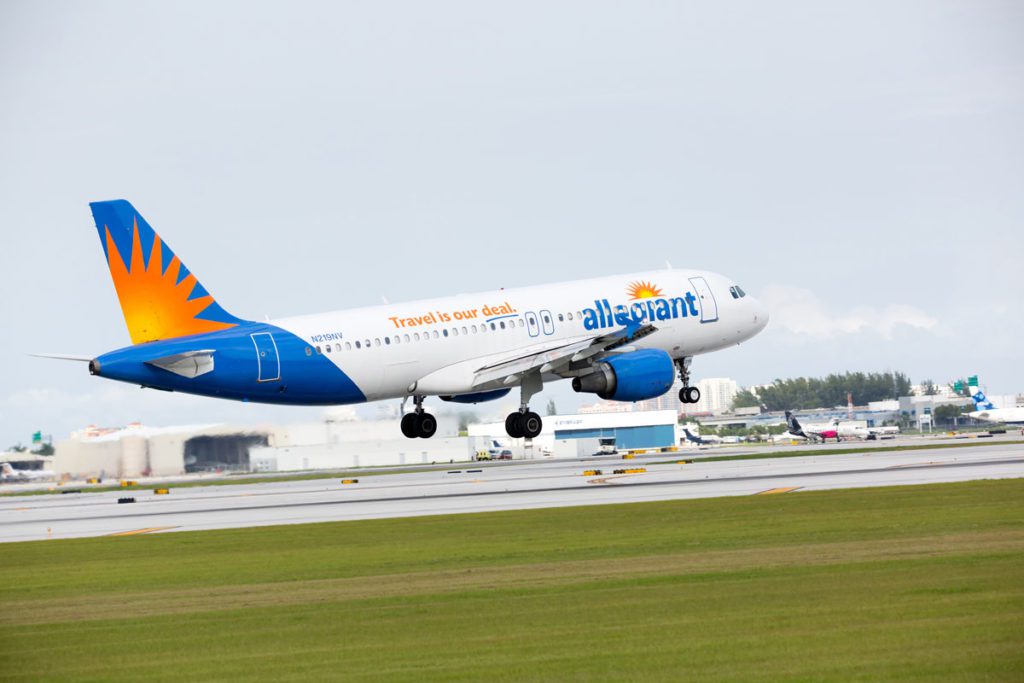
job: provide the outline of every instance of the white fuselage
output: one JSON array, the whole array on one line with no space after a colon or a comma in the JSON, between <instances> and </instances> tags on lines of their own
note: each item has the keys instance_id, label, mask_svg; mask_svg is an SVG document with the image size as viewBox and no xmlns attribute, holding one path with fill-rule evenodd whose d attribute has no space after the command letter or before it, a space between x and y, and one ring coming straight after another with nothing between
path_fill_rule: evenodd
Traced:
<instances>
[{"instance_id":1,"label":"white fuselage","mask_svg":"<svg viewBox=\"0 0 1024 683\"><path fill-rule=\"evenodd\" d=\"M1008 424L1024 424L1024 408L1016 407L1012 408L996 408L968 413L968 416L984 422Z\"/></svg>"},{"instance_id":2,"label":"white fuselage","mask_svg":"<svg viewBox=\"0 0 1024 683\"><path fill-rule=\"evenodd\" d=\"M768 312L753 296L734 294L734 280L706 271L665 270L479 293L274 320L273 324L301 338L353 380L369 401L413 394L445 395L503 387L498 380L486 388L472 382L480 368L615 331L631 320L652 324L657 331L630 344L630 349L662 349L674 358L690 357L729 347L753 337L767 325ZM645 285L638 293L636 282Z\"/></svg>"}]
</instances>

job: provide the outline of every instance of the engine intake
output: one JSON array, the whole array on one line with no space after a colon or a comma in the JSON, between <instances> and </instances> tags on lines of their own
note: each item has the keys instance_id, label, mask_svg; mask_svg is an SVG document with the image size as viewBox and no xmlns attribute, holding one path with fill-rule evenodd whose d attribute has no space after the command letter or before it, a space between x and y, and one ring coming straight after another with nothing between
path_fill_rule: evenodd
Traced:
<instances>
[{"instance_id":1,"label":"engine intake","mask_svg":"<svg viewBox=\"0 0 1024 683\"><path fill-rule=\"evenodd\" d=\"M649 349L617 355L595 364L593 372L573 379L572 384L574 391L582 393L594 393L605 400L634 401L643 400L660 396L670 389L675 378L675 370L671 357L664 351L657 349Z\"/></svg>"}]
</instances>

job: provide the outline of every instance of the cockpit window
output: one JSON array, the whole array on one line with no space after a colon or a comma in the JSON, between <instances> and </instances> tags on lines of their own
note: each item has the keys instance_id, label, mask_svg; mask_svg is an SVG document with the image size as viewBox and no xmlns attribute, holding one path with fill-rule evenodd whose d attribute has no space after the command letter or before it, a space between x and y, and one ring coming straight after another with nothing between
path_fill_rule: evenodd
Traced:
<instances>
[{"instance_id":1,"label":"cockpit window","mask_svg":"<svg viewBox=\"0 0 1024 683\"><path fill-rule=\"evenodd\" d=\"M736 286L732 286L728 289L731 295L734 299L738 299L739 295L737 291L738 288Z\"/></svg>"},{"instance_id":2,"label":"cockpit window","mask_svg":"<svg viewBox=\"0 0 1024 683\"><path fill-rule=\"evenodd\" d=\"M735 288L740 298L745 297L746 295L745 291L739 286L737 285Z\"/></svg>"}]
</instances>

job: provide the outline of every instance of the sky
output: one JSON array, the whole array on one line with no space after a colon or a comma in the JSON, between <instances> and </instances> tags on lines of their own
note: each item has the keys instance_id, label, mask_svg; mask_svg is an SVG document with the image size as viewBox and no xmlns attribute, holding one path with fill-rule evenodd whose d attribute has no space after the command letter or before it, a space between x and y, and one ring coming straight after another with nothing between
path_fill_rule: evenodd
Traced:
<instances>
[{"instance_id":1,"label":"sky","mask_svg":"<svg viewBox=\"0 0 1024 683\"><path fill-rule=\"evenodd\" d=\"M936 382L977 373L991 395L1024 391L1024 276L1024 3L982 0L723 2L290 3L234 2L7 2L0 4L0 354L6 365L0 385L0 447L27 440L38 429L59 439L83 425L297 422L319 419L324 409L249 405L146 390L90 377L83 364L31 358L30 351L93 356L130 343L89 212L88 201L128 198L229 312L257 319L541 283L675 266L724 272L771 307L770 327L743 346L695 359L693 377L732 377L743 385L832 372L898 370ZM564 381L540 395L570 409L578 401Z\"/></svg>"}]
</instances>

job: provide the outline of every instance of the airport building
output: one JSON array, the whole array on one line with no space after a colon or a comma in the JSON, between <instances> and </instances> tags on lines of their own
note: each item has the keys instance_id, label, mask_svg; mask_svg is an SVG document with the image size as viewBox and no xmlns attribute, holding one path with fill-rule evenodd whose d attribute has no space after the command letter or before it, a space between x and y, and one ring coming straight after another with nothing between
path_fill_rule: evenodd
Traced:
<instances>
[{"instance_id":1,"label":"airport building","mask_svg":"<svg viewBox=\"0 0 1024 683\"><path fill-rule=\"evenodd\" d=\"M508 445L514 454L529 457L551 456L556 457L577 457L591 455L598 451L601 438L614 438L617 450L656 448L678 445L680 436L676 411L672 410L651 411L614 412L548 416L544 418L543 430L528 448L522 439L512 440L507 437L503 421L469 425L468 432L471 439L485 448L494 442Z\"/></svg>"},{"instance_id":2,"label":"airport building","mask_svg":"<svg viewBox=\"0 0 1024 683\"><path fill-rule=\"evenodd\" d=\"M324 422L278 426L189 425L164 427L150 427L137 424L115 429L86 428L57 443L53 469L59 476L115 478L160 477L219 472L287 471L311 469L341 469L367 466L417 464L469 459L473 452L467 439L458 437L456 418L440 416L438 432L434 438L409 440L401 436L398 419L359 421L350 419L338 420L329 412Z\"/></svg>"}]
</instances>

